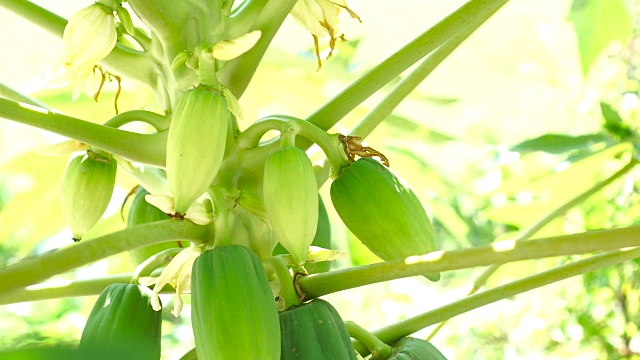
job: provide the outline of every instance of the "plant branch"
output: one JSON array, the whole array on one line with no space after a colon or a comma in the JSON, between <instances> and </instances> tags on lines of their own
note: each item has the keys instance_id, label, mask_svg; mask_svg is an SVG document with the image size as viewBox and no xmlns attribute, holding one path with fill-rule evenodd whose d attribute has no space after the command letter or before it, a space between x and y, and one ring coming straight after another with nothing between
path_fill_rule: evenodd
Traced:
<instances>
[{"instance_id":1,"label":"plant branch","mask_svg":"<svg viewBox=\"0 0 640 360\"><path fill-rule=\"evenodd\" d=\"M38 100L24 94L23 94L16 90L6 85L7 84L0 83L0 96L11 100L24 103L46 109L49 109L49 106L43 103Z\"/></svg>"},{"instance_id":2,"label":"plant branch","mask_svg":"<svg viewBox=\"0 0 640 360\"><path fill-rule=\"evenodd\" d=\"M166 155L166 144L167 132L148 134L135 133L93 123L39 108L36 108L9 100L0 98L0 117L69 137L130 160L159 167L164 167Z\"/></svg>"},{"instance_id":3,"label":"plant branch","mask_svg":"<svg viewBox=\"0 0 640 360\"><path fill-rule=\"evenodd\" d=\"M533 275L474 295L383 328L373 332L378 338L387 343L391 343L426 327L480 307L537 288L575 276L634 259L640 257L640 248L613 251L597 255ZM366 357L366 347L358 343L354 347ZM365 351L363 354L360 350Z\"/></svg>"},{"instance_id":4,"label":"plant branch","mask_svg":"<svg viewBox=\"0 0 640 360\"><path fill-rule=\"evenodd\" d=\"M618 171L606 179L595 184L595 185L553 210L525 229L513 240L518 241L523 241L528 239L553 220L562 215L572 208L578 205L622 176L627 173L637 165L638 161L634 158L626 165ZM485 269L473 282L472 286L467 296L474 294L482 288L493 274L500 268L501 264L493 264ZM432 339L437 333L447 322L442 322L428 335L427 340Z\"/></svg>"},{"instance_id":5,"label":"plant branch","mask_svg":"<svg viewBox=\"0 0 640 360\"><path fill-rule=\"evenodd\" d=\"M477 28L509 0L471 0L422 34L357 80L347 88L308 117L307 120L325 130L330 128L370 96L414 64L460 32L470 28L471 32Z\"/></svg>"},{"instance_id":6,"label":"plant branch","mask_svg":"<svg viewBox=\"0 0 640 360\"><path fill-rule=\"evenodd\" d=\"M424 60L408 75L390 91L388 95L367 114L351 132L351 134L360 136L364 138L370 134L383 120L387 118L398 105L429 75L434 71L439 64L443 61L485 21L493 14L487 13L485 18L478 18L473 25L463 29L437 49Z\"/></svg>"},{"instance_id":7,"label":"plant branch","mask_svg":"<svg viewBox=\"0 0 640 360\"><path fill-rule=\"evenodd\" d=\"M628 247L640 246L640 225L622 228L593 231L576 234L551 237L519 242L513 240L499 241L486 246L450 251L438 251L419 256L368 265L313 275L299 279L301 290L306 294L306 298L312 298L362 286L391 280L430 273L456 270L480 266L487 266L492 264L559 256L574 255L613 250Z\"/></svg>"},{"instance_id":8,"label":"plant branch","mask_svg":"<svg viewBox=\"0 0 640 360\"><path fill-rule=\"evenodd\" d=\"M8 266L0 270L0 276L3 280L0 284L0 293L14 290L41 282L53 276L88 264L122 252L157 243L176 240L185 240L200 243L205 235L206 227L195 225L191 221L171 219L135 226L93 239L80 242L61 249L57 249L38 256L23 259L17 263Z\"/></svg>"},{"instance_id":9,"label":"plant branch","mask_svg":"<svg viewBox=\"0 0 640 360\"><path fill-rule=\"evenodd\" d=\"M127 283L131 281L133 273L124 273L91 279L81 280L54 280L43 283L30 286L5 293L0 294L0 305L24 302L46 300L62 298L99 295L107 286L113 283ZM159 292L168 294L175 293L175 289L172 286L168 285ZM154 272L151 276L158 276L161 272Z\"/></svg>"}]
</instances>

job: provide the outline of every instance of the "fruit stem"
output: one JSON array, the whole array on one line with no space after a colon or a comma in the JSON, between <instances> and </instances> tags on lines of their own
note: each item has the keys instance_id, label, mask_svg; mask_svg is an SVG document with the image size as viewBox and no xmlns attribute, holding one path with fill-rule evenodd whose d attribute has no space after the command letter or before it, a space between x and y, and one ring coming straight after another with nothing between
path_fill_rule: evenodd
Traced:
<instances>
[{"instance_id":1,"label":"fruit stem","mask_svg":"<svg viewBox=\"0 0 640 360\"><path fill-rule=\"evenodd\" d=\"M212 224L215 228L215 237L213 245L216 247L228 245L232 245L231 233L229 219L230 210L229 209L228 203L221 188L217 186L211 186L208 192L213 202L214 220Z\"/></svg>"},{"instance_id":2,"label":"fruit stem","mask_svg":"<svg viewBox=\"0 0 640 360\"><path fill-rule=\"evenodd\" d=\"M345 325L350 336L358 341L365 346L372 355L372 360L387 359L393 351L391 347L379 339L373 334L352 321L345 321Z\"/></svg>"},{"instance_id":3,"label":"fruit stem","mask_svg":"<svg viewBox=\"0 0 640 360\"><path fill-rule=\"evenodd\" d=\"M238 144L240 148L247 149L258 147L260 140L265 133L270 130L276 130L282 133L293 132L306 138L320 147L328 158L335 170L340 170L342 167L350 165L343 153L342 144L338 139L337 134L328 134L323 130L307 121L290 116L284 115L273 115L258 120L238 136Z\"/></svg>"},{"instance_id":4,"label":"fruit stem","mask_svg":"<svg viewBox=\"0 0 640 360\"><path fill-rule=\"evenodd\" d=\"M168 117L148 111L142 110L131 110L119 114L113 117L103 124L105 126L118 128L126 124L137 121L145 122L153 127L156 131L161 132L168 129L170 121Z\"/></svg>"},{"instance_id":5,"label":"fruit stem","mask_svg":"<svg viewBox=\"0 0 640 360\"><path fill-rule=\"evenodd\" d=\"M441 307L377 330L372 333L382 341L392 343L404 337L414 333L426 327L480 307L500 300L512 297L518 294L575 276L594 271L605 267L614 265L640 257L640 248L617 250L597 255L533 275L517 280L451 303ZM364 356L368 355L367 348L361 343L355 343L353 347Z\"/></svg>"},{"instance_id":6,"label":"fruit stem","mask_svg":"<svg viewBox=\"0 0 640 360\"><path fill-rule=\"evenodd\" d=\"M301 304L300 299L295 289L293 281L285 262L280 256L275 256L264 260L268 269L274 272L280 285L279 297L283 306L283 311L294 306L298 306Z\"/></svg>"}]
</instances>

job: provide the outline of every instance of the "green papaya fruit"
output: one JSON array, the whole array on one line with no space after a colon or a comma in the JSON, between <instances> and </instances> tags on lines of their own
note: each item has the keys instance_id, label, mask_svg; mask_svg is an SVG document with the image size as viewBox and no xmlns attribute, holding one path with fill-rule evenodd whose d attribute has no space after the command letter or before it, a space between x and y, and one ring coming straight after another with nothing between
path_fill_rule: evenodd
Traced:
<instances>
[{"instance_id":1,"label":"green papaya fruit","mask_svg":"<svg viewBox=\"0 0 640 360\"><path fill-rule=\"evenodd\" d=\"M114 283L104 289L96 302L90 314L82 334L79 348L83 351L105 351L110 352L115 351L122 354L126 354L128 359L160 359L161 345L161 326L162 320L160 311L154 311L150 302L150 295L151 291L147 288L136 284Z\"/></svg>"},{"instance_id":2,"label":"green papaya fruit","mask_svg":"<svg viewBox=\"0 0 640 360\"><path fill-rule=\"evenodd\" d=\"M193 264L191 281L192 323L198 360L238 360L273 360L280 359L280 331L276 303L264 268L258 256L248 248L238 245L227 245L204 251Z\"/></svg>"},{"instance_id":3,"label":"green papaya fruit","mask_svg":"<svg viewBox=\"0 0 640 360\"><path fill-rule=\"evenodd\" d=\"M318 195L318 221L315 235L311 245L327 249L332 249L331 232L331 226L328 214L322 198ZM313 274L325 272L330 270L331 263L328 261L323 262L305 264L305 268L309 274ZM279 243L274 250L273 255L288 254L285 248Z\"/></svg>"},{"instance_id":4,"label":"green papaya fruit","mask_svg":"<svg viewBox=\"0 0 640 360\"><path fill-rule=\"evenodd\" d=\"M280 149L269 156L265 164L264 170L263 189L264 205L268 219L279 241L298 264L303 264L305 260L316 231L318 219L318 205L317 184L312 164L304 151L294 146L289 146Z\"/></svg>"},{"instance_id":5,"label":"green papaya fruit","mask_svg":"<svg viewBox=\"0 0 640 360\"><path fill-rule=\"evenodd\" d=\"M280 323L282 347L282 360L329 360L346 359L353 360L357 359L350 337L344 323L339 314L331 304L321 299L315 299L300 306L288 309L280 314Z\"/></svg>"},{"instance_id":6,"label":"green papaya fruit","mask_svg":"<svg viewBox=\"0 0 640 360\"><path fill-rule=\"evenodd\" d=\"M76 156L69 162L64 175L60 192L60 199L62 212L70 227L75 241L79 241L84 233L91 229L101 218L108 206L114 189L117 169L117 162L108 154L99 154L93 151L89 151L85 154Z\"/></svg>"},{"instance_id":7,"label":"green papaya fruit","mask_svg":"<svg viewBox=\"0 0 640 360\"><path fill-rule=\"evenodd\" d=\"M406 337L393 344L393 354L385 360L447 360L445 356L433 345L429 342L422 339L411 337Z\"/></svg>"},{"instance_id":8,"label":"green papaya fruit","mask_svg":"<svg viewBox=\"0 0 640 360\"><path fill-rule=\"evenodd\" d=\"M396 176L380 163L370 158L361 158L340 172L342 173L331 183L330 193L333 204L340 217L352 233L377 256L386 261L404 258L414 255L419 255L438 250L432 224L419 200L410 188L402 184ZM439 273L425 274L431 281L437 281L440 277Z\"/></svg>"},{"instance_id":9,"label":"green papaya fruit","mask_svg":"<svg viewBox=\"0 0 640 360\"><path fill-rule=\"evenodd\" d=\"M191 204L206 191L216 177L224 156L228 126L231 114L229 111L225 97L216 89L201 84L196 87L188 90L183 94L174 110L168 132L167 147L166 170L170 190L173 195L176 212L184 215Z\"/></svg>"},{"instance_id":10,"label":"green papaya fruit","mask_svg":"<svg viewBox=\"0 0 640 360\"><path fill-rule=\"evenodd\" d=\"M157 221L167 220L171 217L156 207L148 203L145 199L145 195L150 193L145 189L139 186L131 202L131 206L127 218L127 227L144 224ZM185 248L189 246L189 242L185 241L181 242L171 241L169 242L155 244L132 250L129 253L131 260L136 265L141 263L150 257L166 249L180 247Z\"/></svg>"}]
</instances>

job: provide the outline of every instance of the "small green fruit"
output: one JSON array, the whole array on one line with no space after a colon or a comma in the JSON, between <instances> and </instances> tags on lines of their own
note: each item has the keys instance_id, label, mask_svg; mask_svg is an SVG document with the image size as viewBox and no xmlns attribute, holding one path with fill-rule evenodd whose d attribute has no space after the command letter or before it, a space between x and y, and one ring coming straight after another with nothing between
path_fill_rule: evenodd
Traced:
<instances>
[{"instance_id":1,"label":"small green fruit","mask_svg":"<svg viewBox=\"0 0 640 360\"><path fill-rule=\"evenodd\" d=\"M296 147L291 146L282 148L271 155L265 163L263 188L264 204L267 216L276 235L281 244L291 255L298 264L304 263L308 249L313 241L316 231L318 219L318 204L317 185L312 164L304 151Z\"/></svg>"},{"instance_id":2,"label":"small green fruit","mask_svg":"<svg viewBox=\"0 0 640 360\"><path fill-rule=\"evenodd\" d=\"M230 120L230 115L225 98L216 90L202 84L185 92L174 110L168 134L167 147L166 169L170 190L174 197L175 209L177 213L184 215L191 204L206 191L216 177L224 156L228 124Z\"/></svg>"},{"instance_id":3,"label":"small green fruit","mask_svg":"<svg viewBox=\"0 0 640 360\"><path fill-rule=\"evenodd\" d=\"M77 156L70 161L65 172L60 193L61 209L71 229L74 240L79 241L84 233L93 227L103 215L110 201L114 189L117 166L116 161L108 155L102 156L90 151L86 154Z\"/></svg>"}]
</instances>

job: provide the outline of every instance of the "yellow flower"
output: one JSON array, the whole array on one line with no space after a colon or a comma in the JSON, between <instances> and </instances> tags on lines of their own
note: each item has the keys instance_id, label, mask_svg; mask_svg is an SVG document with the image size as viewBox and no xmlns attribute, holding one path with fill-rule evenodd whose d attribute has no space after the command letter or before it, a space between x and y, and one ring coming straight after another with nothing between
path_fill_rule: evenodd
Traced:
<instances>
[{"instance_id":1,"label":"yellow flower","mask_svg":"<svg viewBox=\"0 0 640 360\"><path fill-rule=\"evenodd\" d=\"M352 18L360 20L359 16L354 12L348 8L345 0L298 0L292 9L291 14L294 18L298 22L309 30L313 36L316 54L318 61L318 68L322 67L319 48L319 38L330 36L329 44L330 50L327 59L331 57L334 49L336 40L341 39L344 35L339 35L337 30L338 20L338 16L341 10L346 10Z\"/></svg>"},{"instance_id":2,"label":"yellow flower","mask_svg":"<svg viewBox=\"0 0 640 360\"><path fill-rule=\"evenodd\" d=\"M65 46L63 79L72 81L74 89L73 94L75 100L83 88L85 83L92 73L95 65L108 56L116 45L117 35L113 11L108 7L99 3L95 3L75 13L69 20L64 30L63 39Z\"/></svg>"},{"instance_id":3,"label":"yellow flower","mask_svg":"<svg viewBox=\"0 0 640 360\"><path fill-rule=\"evenodd\" d=\"M162 272L159 277L142 277L137 280L142 286L148 286L155 285L151 297L151 305L155 311L159 311L161 306L158 294L164 286L168 284L176 289L176 297L174 301L174 307L172 314L177 317L180 313L182 309L183 303L181 296L182 293L190 293L191 277L192 267L195 260L202 253L202 248L198 246L192 246L183 250L175 256Z\"/></svg>"}]
</instances>

